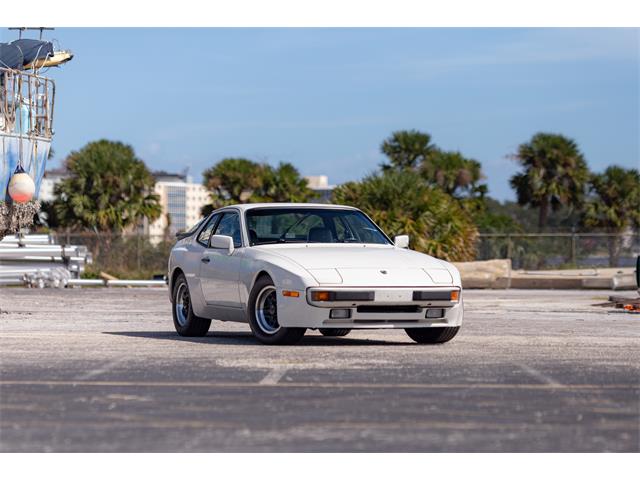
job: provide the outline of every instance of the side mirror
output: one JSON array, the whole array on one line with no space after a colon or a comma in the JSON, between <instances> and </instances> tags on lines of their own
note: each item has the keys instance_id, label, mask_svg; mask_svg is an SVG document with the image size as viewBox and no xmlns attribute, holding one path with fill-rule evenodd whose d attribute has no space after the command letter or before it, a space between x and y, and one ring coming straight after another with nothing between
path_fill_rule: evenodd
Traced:
<instances>
[{"instance_id":1,"label":"side mirror","mask_svg":"<svg viewBox=\"0 0 640 480\"><path fill-rule=\"evenodd\" d=\"M234 250L234 242L232 237L223 235L215 235L211 237L210 246L211 248L220 249L226 250L228 255L232 254Z\"/></svg>"},{"instance_id":2,"label":"side mirror","mask_svg":"<svg viewBox=\"0 0 640 480\"><path fill-rule=\"evenodd\" d=\"M396 235L394 239L394 243L396 247L401 248L408 248L409 246L409 236L407 235Z\"/></svg>"}]
</instances>

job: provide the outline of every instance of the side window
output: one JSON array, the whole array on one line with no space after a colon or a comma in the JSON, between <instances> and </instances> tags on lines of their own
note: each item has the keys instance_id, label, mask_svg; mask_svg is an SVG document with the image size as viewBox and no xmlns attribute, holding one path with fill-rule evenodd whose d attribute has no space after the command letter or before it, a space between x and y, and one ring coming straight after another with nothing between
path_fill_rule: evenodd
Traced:
<instances>
[{"instance_id":1,"label":"side window","mask_svg":"<svg viewBox=\"0 0 640 480\"><path fill-rule=\"evenodd\" d=\"M240 224L239 219L239 215L234 212L225 212L216 229L214 235L223 235L232 237L234 241L234 247L238 248L242 246Z\"/></svg>"},{"instance_id":2,"label":"side window","mask_svg":"<svg viewBox=\"0 0 640 480\"><path fill-rule=\"evenodd\" d=\"M197 238L198 243L202 244L203 246L208 247L209 245L209 240L212 234L213 229L217 222L220 217L220 213L212 216L203 230L199 234Z\"/></svg>"}]
</instances>

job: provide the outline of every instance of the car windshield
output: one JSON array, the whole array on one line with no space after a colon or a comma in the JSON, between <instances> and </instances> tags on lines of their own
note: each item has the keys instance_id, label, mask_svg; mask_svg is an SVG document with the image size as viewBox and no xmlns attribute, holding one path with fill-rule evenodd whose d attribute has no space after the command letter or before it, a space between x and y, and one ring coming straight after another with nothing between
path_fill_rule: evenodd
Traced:
<instances>
[{"instance_id":1,"label":"car windshield","mask_svg":"<svg viewBox=\"0 0 640 480\"><path fill-rule=\"evenodd\" d=\"M348 243L391 244L385 234L361 212L356 210L313 208L256 208L247 211L246 216L248 234L251 245L258 245L280 243Z\"/></svg>"}]
</instances>

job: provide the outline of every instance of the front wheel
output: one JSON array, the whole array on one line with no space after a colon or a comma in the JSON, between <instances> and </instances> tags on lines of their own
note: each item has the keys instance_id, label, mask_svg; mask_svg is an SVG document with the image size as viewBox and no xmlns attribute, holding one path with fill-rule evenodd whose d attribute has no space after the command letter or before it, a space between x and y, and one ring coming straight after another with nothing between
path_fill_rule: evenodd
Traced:
<instances>
[{"instance_id":1,"label":"front wheel","mask_svg":"<svg viewBox=\"0 0 640 480\"><path fill-rule=\"evenodd\" d=\"M176 280L173 290L172 299L172 308L174 327L179 335L189 337L198 337L206 335L211 325L211 319L199 317L194 313L191 300L188 284L184 275L180 274Z\"/></svg>"},{"instance_id":2,"label":"front wheel","mask_svg":"<svg viewBox=\"0 0 640 480\"><path fill-rule=\"evenodd\" d=\"M279 344L295 344L303 337L306 329L302 328L282 327L278 322L277 299L277 292L272 280L268 276L263 276L257 280L251 292L249 299L249 317L251 329L254 335L261 343L274 345Z\"/></svg>"},{"instance_id":3,"label":"front wheel","mask_svg":"<svg viewBox=\"0 0 640 480\"><path fill-rule=\"evenodd\" d=\"M405 329L408 336L416 342L422 344L434 344L447 342L454 338L458 332L460 327L435 327L433 328L413 328Z\"/></svg>"}]
</instances>

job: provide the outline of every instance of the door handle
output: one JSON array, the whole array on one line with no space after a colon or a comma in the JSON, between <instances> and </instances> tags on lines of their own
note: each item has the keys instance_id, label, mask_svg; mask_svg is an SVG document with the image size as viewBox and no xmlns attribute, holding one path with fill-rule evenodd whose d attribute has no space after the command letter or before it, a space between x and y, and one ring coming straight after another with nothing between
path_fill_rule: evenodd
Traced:
<instances>
[{"instance_id":1,"label":"door handle","mask_svg":"<svg viewBox=\"0 0 640 480\"><path fill-rule=\"evenodd\" d=\"M211 259L208 257L203 257L202 259L201 257L201 262L206 263L210 263Z\"/></svg>"}]
</instances>

